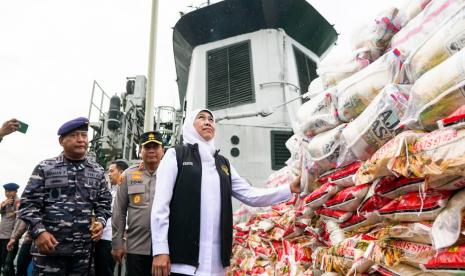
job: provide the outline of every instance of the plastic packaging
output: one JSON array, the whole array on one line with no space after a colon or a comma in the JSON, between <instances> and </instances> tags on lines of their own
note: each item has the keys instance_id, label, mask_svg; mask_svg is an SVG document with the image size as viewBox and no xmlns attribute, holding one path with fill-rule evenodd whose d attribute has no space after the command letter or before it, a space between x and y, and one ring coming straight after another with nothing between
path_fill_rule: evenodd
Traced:
<instances>
[{"instance_id":1,"label":"plastic packaging","mask_svg":"<svg viewBox=\"0 0 465 276\"><path fill-rule=\"evenodd\" d=\"M338 186L343 188L353 186L355 185L354 179L354 175L357 170L359 169L362 164L361 162L355 162L347 166L343 167L342 167L326 173L317 179L317 182L321 184L325 183L330 182L337 185Z\"/></svg>"},{"instance_id":2,"label":"plastic packaging","mask_svg":"<svg viewBox=\"0 0 465 276\"><path fill-rule=\"evenodd\" d=\"M446 205L451 193L450 191L430 191L422 195L417 192L410 192L395 199L386 205L378 211L379 215L383 216L384 218L388 218L394 221L400 221L411 222L427 220L434 220L440 212Z\"/></svg>"},{"instance_id":3,"label":"plastic packaging","mask_svg":"<svg viewBox=\"0 0 465 276\"><path fill-rule=\"evenodd\" d=\"M446 117L453 113L456 109L465 104L465 98L463 88L465 84L465 48L421 76L415 83L411 89L410 98L405 115L401 122L411 128L420 129L433 130L437 128L437 121Z\"/></svg>"},{"instance_id":4,"label":"plastic packaging","mask_svg":"<svg viewBox=\"0 0 465 276\"><path fill-rule=\"evenodd\" d=\"M376 180L373 185L374 185L374 192L379 195L385 197L393 199L397 197L405 194L411 192L417 192L422 190L420 189L424 186L424 182L422 178L406 178L404 177L398 178L390 176L386 176Z\"/></svg>"},{"instance_id":5,"label":"plastic packaging","mask_svg":"<svg viewBox=\"0 0 465 276\"><path fill-rule=\"evenodd\" d=\"M371 231L369 235L374 237L379 240L386 239L395 239L404 240L416 243L428 244L431 245L432 243L431 234L432 222L416 222L392 224L392 223L385 225Z\"/></svg>"},{"instance_id":6,"label":"plastic packaging","mask_svg":"<svg viewBox=\"0 0 465 276\"><path fill-rule=\"evenodd\" d=\"M342 80L350 76L364 68L379 57L379 53L373 58L371 57L370 48L362 48L356 50L347 57L338 58L336 62L330 63L325 63L325 61L322 62L317 70L318 75L320 76L323 88L328 88L332 87L336 85Z\"/></svg>"},{"instance_id":7,"label":"plastic packaging","mask_svg":"<svg viewBox=\"0 0 465 276\"><path fill-rule=\"evenodd\" d=\"M427 263L420 266L425 270L431 272L450 272L456 274L462 275L465 271L465 245L461 245L459 246L455 246L448 248L443 249L439 251L436 255L429 259Z\"/></svg>"},{"instance_id":8,"label":"plastic packaging","mask_svg":"<svg viewBox=\"0 0 465 276\"><path fill-rule=\"evenodd\" d=\"M464 2L463 0L435 0L430 3L415 17L411 20L396 34L391 38L391 48L398 48L403 54L407 56L422 42L438 30L447 19L448 19L460 9Z\"/></svg>"},{"instance_id":9,"label":"plastic packaging","mask_svg":"<svg viewBox=\"0 0 465 276\"><path fill-rule=\"evenodd\" d=\"M350 212L356 211L359 205L362 201L367 193L369 188L370 188L371 184L362 184L355 186L346 188L339 192L327 201L324 205L325 208L329 208L335 210L349 211Z\"/></svg>"},{"instance_id":10,"label":"plastic packaging","mask_svg":"<svg viewBox=\"0 0 465 276\"><path fill-rule=\"evenodd\" d=\"M337 113L334 101L335 99L334 93L335 89L333 88L317 95L306 102L300 107L297 113L297 116L299 128L302 134L308 137L312 137L318 134L331 129L340 124Z\"/></svg>"},{"instance_id":11,"label":"plastic packaging","mask_svg":"<svg viewBox=\"0 0 465 276\"><path fill-rule=\"evenodd\" d=\"M443 129L443 128L452 126L457 128L457 126L461 128L465 126L465 105L463 105L460 107L450 115L446 118L442 119L437 122L438 126L439 129Z\"/></svg>"},{"instance_id":12,"label":"plastic packaging","mask_svg":"<svg viewBox=\"0 0 465 276\"><path fill-rule=\"evenodd\" d=\"M348 212L339 210L334 210L327 208L322 208L316 210L315 213L328 220L334 222L341 223L349 219L353 214L352 212Z\"/></svg>"},{"instance_id":13,"label":"plastic packaging","mask_svg":"<svg viewBox=\"0 0 465 276\"><path fill-rule=\"evenodd\" d=\"M462 211L465 207L465 190L462 190L453 196L452 196L447 205L441 212L435 220L433 224L432 231L432 235L433 245L435 249L439 249L451 246L456 243L459 238L461 231L462 215Z\"/></svg>"},{"instance_id":14,"label":"plastic packaging","mask_svg":"<svg viewBox=\"0 0 465 276\"><path fill-rule=\"evenodd\" d=\"M410 85L394 85L390 84L385 87L381 91L361 114L346 126L343 130L341 136L341 152L338 163L343 164L350 162L347 157L354 155L359 160L367 160L382 146L404 129L400 121L403 116L406 109L409 96ZM352 154L347 154L349 150Z\"/></svg>"},{"instance_id":15,"label":"plastic packaging","mask_svg":"<svg viewBox=\"0 0 465 276\"><path fill-rule=\"evenodd\" d=\"M337 186L334 184L330 183L326 183L319 188L303 198L304 201L307 207L311 208L316 209L320 207L339 190Z\"/></svg>"},{"instance_id":16,"label":"plastic packaging","mask_svg":"<svg viewBox=\"0 0 465 276\"><path fill-rule=\"evenodd\" d=\"M413 144L416 140L418 138L426 134L422 132L412 131L406 131L401 133L392 139L383 146L372 155L371 158L361 165L355 176L355 183L367 183L371 182L376 179L384 176L393 175L392 171L388 170L388 165L393 159L405 156L406 151L405 147L409 144Z\"/></svg>"},{"instance_id":17,"label":"plastic packaging","mask_svg":"<svg viewBox=\"0 0 465 276\"><path fill-rule=\"evenodd\" d=\"M310 85L309 83L308 91L304 96L305 98L310 99L323 92L325 89L323 86L322 79L319 77L311 81Z\"/></svg>"},{"instance_id":18,"label":"plastic packaging","mask_svg":"<svg viewBox=\"0 0 465 276\"><path fill-rule=\"evenodd\" d=\"M465 45L465 6L458 10L458 11L449 18L445 19L444 25L443 23L437 31L436 31L416 48L409 56L405 62L403 68L405 71L410 83L414 83L419 77L462 49Z\"/></svg>"},{"instance_id":19,"label":"plastic packaging","mask_svg":"<svg viewBox=\"0 0 465 276\"><path fill-rule=\"evenodd\" d=\"M386 85L395 81L399 72L400 66L400 58L397 51L389 51L380 58L362 70L342 81L337 86L337 104L338 116L342 121L347 122L355 118L361 113Z\"/></svg>"},{"instance_id":20,"label":"plastic packaging","mask_svg":"<svg viewBox=\"0 0 465 276\"><path fill-rule=\"evenodd\" d=\"M379 49L383 51L388 47L394 34L398 32L402 26L401 18L400 20L399 15L399 10L395 7L390 7L375 15L377 16L364 26L356 31L353 35L352 43L354 48L359 48L366 47L370 49Z\"/></svg>"},{"instance_id":21,"label":"plastic packaging","mask_svg":"<svg viewBox=\"0 0 465 276\"><path fill-rule=\"evenodd\" d=\"M347 124L342 124L335 128L317 135L308 143L307 151L308 151L310 162L312 162L313 172L318 176L331 169L336 168L337 163L337 159L339 155L340 135L342 130Z\"/></svg>"},{"instance_id":22,"label":"plastic packaging","mask_svg":"<svg viewBox=\"0 0 465 276\"><path fill-rule=\"evenodd\" d=\"M424 10L427 5L432 1L430 0L409 0L406 5L401 8L404 17L404 21L407 23Z\"/></svg>"},{"instance_id":23,"label":"plastic packaging","mask_svg":"<svg viewBox=\"0 0 465 276\"><path fill-rule=\"evenodd\" d=\"M449 128L442 130L437 130L417 139L415 143L408 147L408 151L405 158L392 163L389 167L393 172L406 177L447 176L465 176L465 129L457 130L453 128Z\"/></svg>"}]
</instances>

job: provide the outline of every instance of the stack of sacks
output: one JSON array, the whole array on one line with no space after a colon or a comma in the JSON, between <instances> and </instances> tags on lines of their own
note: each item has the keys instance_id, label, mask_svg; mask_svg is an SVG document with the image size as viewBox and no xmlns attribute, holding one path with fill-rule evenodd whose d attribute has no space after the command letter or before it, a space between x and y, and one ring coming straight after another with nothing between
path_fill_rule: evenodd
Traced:
<instances>
[{"instance_id":1,"label":"stack of sacks","mask_svg":"<svg viewBox=\"0 0 465 276\"><path fill-rule=\"evenodd\" d=\"M332 62L324 61L318 67L317 72L325 89L335 86L342 80L347 78L361 70L379 58L385 51L389 45L393 35L399 31L403 24L397 8L391 7L380 13L354 33L352 44L354 50L348 57L339 57Z\"/></svg>"},{"instance_id":2,"label":"stack of sacks","mask_svg":"<svg viewBox=\"0 0 465 276\"><path fill-rule=\"evenodd\" d=\"M290 201L242 218L246 223L235 225L234 254L231 269L232 275L314 275L320 273L402 275L448 275L453 272L465 273L465 182L465 99L463 92L465 83L465 52L463 31L465 27L465 0L410 0L404 10L389 9L377 19L377 25L354 38L355 57L334 67L321 65L319 69L320 77L312 82L309 91L310 99L298 111L298 124L300 128L286 145L292 154L285 168L272 175L268 185L274 186L290 182L300 173L302 194ZM382 55L379 59L374 58L376 51ZM452 112L461 107L462 111Z\"/></svg>"},{"instance_id":3,"label":"stack of sacks","mask_svg":"<svg viewBox=\"0 0 465 276\"><path fill-rule=\"evenodd\" d=\"M234 225L233 255L229 272L230 275L307 275L303 273L310 268L312 264L311 256L314 249L321 245L315 236L306 230L308 228L312 229L316 222L309 217L302 214L303 209L297 197L289 202L276 205L271 208L271 210L257 213L247 222Z\"/></svg>"}]
</instances>

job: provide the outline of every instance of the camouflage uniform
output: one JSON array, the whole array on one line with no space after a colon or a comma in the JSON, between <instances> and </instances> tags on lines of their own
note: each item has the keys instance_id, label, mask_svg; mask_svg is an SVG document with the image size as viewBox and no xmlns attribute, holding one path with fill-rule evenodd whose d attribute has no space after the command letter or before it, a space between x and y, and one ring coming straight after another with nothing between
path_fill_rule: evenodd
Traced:
<instances>
[{"instance_id":1,"label":"camouflage uniform","mask_svg":"<svg viewBox=\"0 0 465 276\"><path fill-rule=\"evenodd\" d=\"M93 212L97 220L105 226L107 220L111 215L111 202L112 198L106 182L103 167L87 158L80 162L68 161L62 154L55 158L44 160L35 168L21 198L20 213L19 217L29 225L32 238L36 239L42 232L47 231L52 234L59 243L51 255L44 255L39 252L35 245L32 246L31 252L34 257L34 275L66 275L71 270L72 274L85 275L89 274L89 266L91 247L91 234L89 229Z\"/></svg>"}]
</instances>

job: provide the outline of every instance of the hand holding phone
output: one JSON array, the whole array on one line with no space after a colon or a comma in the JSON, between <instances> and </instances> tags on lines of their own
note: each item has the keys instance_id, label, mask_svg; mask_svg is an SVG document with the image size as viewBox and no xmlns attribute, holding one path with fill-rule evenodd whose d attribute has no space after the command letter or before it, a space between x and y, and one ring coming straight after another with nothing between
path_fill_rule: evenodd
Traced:
<instances>
[{"instance_id":1,"label":"hand holding phone","mask_svg":"<svg viewBox=\"0 0 465 276\"><path fill-rule=\"evenodd\" d=\"M27 124L21 121L19 121L19 126L17 130L18 131L24 134L27 132L28 126Z\"/></svg>"}]
</instances>

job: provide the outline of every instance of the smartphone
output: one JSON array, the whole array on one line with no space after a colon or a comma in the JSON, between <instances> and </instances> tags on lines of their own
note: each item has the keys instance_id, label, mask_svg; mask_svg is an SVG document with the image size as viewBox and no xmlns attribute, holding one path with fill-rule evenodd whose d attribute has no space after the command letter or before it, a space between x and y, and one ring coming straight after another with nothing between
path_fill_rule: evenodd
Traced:
<instances>
[{"instance_id":1,"label":"smartphone","mask_svg":"<svg viewBox=\"0 0 465 276\"><path fill-rule=\"evenodd\" d=\"M19 121L19 126L17 131L18 131L25 134L27 132L28 126L26 123Z\"/></svg>"}]
</instances>

